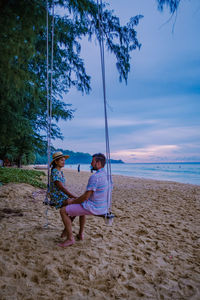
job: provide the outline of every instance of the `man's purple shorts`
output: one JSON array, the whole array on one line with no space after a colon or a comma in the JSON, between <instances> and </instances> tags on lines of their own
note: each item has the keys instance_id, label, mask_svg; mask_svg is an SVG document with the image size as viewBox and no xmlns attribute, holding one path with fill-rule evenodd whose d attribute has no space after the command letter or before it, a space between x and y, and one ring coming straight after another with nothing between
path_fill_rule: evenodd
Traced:
<instances>
[{"instance_id":1,"label":"man's purple shorts","mask_svg":"<svg viewBox=\"0 0 200 300\"><path fill-rule=\"evenodd\" d=\"M84 207L80 204L71 204L66 206L66 211L68 215L72 217L77 216L90 215L94 215L91 212L83 208Z\"/></svg>"}]
</instances>

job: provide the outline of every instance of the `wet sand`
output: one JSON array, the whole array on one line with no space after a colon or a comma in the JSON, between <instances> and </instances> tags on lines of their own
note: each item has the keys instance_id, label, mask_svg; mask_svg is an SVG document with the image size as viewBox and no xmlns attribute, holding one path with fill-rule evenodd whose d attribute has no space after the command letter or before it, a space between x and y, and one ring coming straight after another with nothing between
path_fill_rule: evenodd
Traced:
<instances>
[{"instance_id":1,"label":"wet sand","mask_svg":"<svg viewBox=\"0 0 200 300\"><path fill-rule=\"evenodd\" d=\"M73 246L63 249L56 246L61 240L60 235L63 227L58 210L43 205L45 191L26 184L8 184L0 187L0 226L1 230L0 245L0 300L7 300L37 300L50 300L123 299L184 299L200 300L200 186L160 181L139 179L114 175L113 205L112 210L115 215L113 226L107 226L102 218L90 216L87 217L84 241L77 241ZM86 172L78 172L71 170L64 170L68 189L78 196L83 192L90 174ZM78 218L74 220L73 229L74 235L79 231ZM46 212L48 216L48 227L45 226L47 222Z\"/></svg>"}]
</instances>

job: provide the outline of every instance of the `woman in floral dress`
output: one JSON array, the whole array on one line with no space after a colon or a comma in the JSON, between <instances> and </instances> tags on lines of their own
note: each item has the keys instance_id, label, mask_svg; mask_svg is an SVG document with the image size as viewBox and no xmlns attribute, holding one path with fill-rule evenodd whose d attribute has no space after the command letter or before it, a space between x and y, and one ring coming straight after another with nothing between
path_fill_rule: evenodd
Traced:
<instances>
[{"instance_id":1,"label":"woman in floral dress","mask_svg":"<svg viewBox=\"0 0 200 300\"><path fill-rule=\"evenodd\" d=\"M50 183L50 194L51 204L56 207L56 209L60 208L67 205L67 201L65 201L69 198L78 198L70 192L68 190L65 186L65 178L63 172L60 170L64 167L65 163L65 159L69 158L69 156L65 154L64 156L62 152L57 152L53 154L53 159L50 165L51 166L52 166L51 170ZM78 239L83 240L83 231L86 217L84 216L80 216L79 218L80 228L79 233L77 236ZM62 233L61 237L65 237L66 233L65 228ZM71 221L73 221L75 217L71 217Z\"/></svg>"}]
</instances>

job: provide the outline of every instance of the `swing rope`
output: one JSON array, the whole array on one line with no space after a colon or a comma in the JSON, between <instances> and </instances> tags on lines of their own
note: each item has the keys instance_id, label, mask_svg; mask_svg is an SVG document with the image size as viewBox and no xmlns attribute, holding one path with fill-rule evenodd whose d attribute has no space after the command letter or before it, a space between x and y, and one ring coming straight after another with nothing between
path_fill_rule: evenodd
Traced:
<instances>
[{"instance_id":1,"label":"swing rope","mask_svg":"<svg viewBox=\"0 0 200 300\"><path fill-rule=\"evenodd\" d=\"M107 215L111 214L112 196L112 184L113 186L111 169L110 152L109 134L108 127L107 107L106 86L106 81L105 66L104 45L103 30L102 9L103 5L102 4L102 0L101 1L97 0L98 9L98 13L99 33L99 44L100 48L101 68L102 78L103 92L104 112L105 126L105 130L106 150L107 172L108 185L107 206Z\"/></svg>"},{"instance_id":2,"label":"swing rope","mask_svg":"<svg viewBox=\"0 0 200 300\"><path fill-rule=\"evenodd\" d=\"M47 147L48 167L48 175L47 173L48 179L46 195L44 202L47 206L46 211L46 219L47 221L45 227L48 227L48 206L50 203L48 197L50 190L50 166L51 146L51 133L52 113L52 100L53 80L53 61L54 51L53 53L54 46L53 48L54 42L54 0L52 2L52 21L51 26L52 24L51 35L51 55L50 76L50 93L49 90L49 31L48 26L49 28L49 23L48 19L49 11L48 0L46 0L46 28L47 26L46 33L47 36L46 41L46 67L47 71L46 78L46 88L47 108Z\"/></svg>"}]
</instances>

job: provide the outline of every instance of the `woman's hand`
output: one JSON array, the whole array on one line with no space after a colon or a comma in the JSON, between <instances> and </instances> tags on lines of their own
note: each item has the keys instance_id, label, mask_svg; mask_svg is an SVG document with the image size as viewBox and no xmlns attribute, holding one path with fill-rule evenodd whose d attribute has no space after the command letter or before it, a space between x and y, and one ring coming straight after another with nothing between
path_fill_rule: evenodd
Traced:
<instances>
[{"instance_id":1,"label":"woman's hand","mask_svg":"<svg viewBox=\"0 0 200 300\"><path fill-rule=\"evenodd\" d=\"M65 199L62 203L62 207L65 206L69 205L68 204L68 198L66 201Z\"/></svg>"},{"instance_id":2,"label":"woman's hand","mask_svg":"<svg viewBox=\"0 0 200 300\"><path fill-rule=\"evenodd\" d=\"M73 202L74 198L69 198L66 200L68 205L73 204Z\"/></svg>"},{"instance_id":3,"label":"woman's hand","mask_svg":"<svg viewBox=\"0 0 200 300\"><path fill-rule=\"evenodd\" d=\"M69 198L63 201L62 206L66 206L72 204L73 204L73 200L75 200L75 198Z\"/></svg>"}]
</instances>

